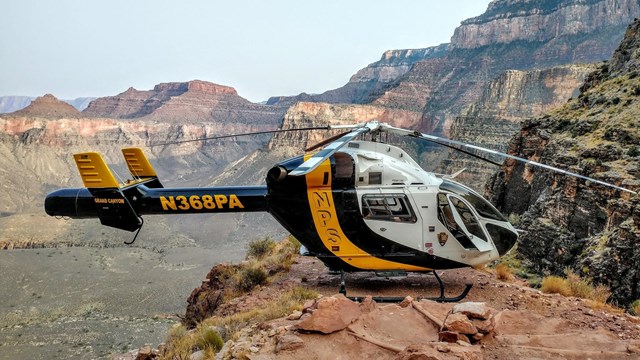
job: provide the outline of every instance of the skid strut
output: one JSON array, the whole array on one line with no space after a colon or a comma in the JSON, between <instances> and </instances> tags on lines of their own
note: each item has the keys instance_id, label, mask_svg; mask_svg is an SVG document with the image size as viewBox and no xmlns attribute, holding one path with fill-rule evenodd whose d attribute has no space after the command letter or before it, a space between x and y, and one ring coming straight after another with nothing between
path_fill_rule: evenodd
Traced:
<instances>
[{"instance_id":1,"label":"skid strut","mask_svg":"<svg viewBox=\"0 0 640 360\"><path fill-rule=\"evenodd\" d=\"M433 271L434 276L438 282L440 290L440 297L416 297L418 301L423 299L430 300L438 302L456 302L460 301L465 298L468 294L473 285L474 284L466 284L464 289L461 294L455 297L445 297L444 283L435 271ZM345 281L345 275L344 271L341 271L339 293L342 294L349 299L356 302L362 301L365 297L351 297L347 296ZM387 303L402 302L404 299L404 297L372 297L374 301L383 303Z\"/></svg>"}]
</instances>

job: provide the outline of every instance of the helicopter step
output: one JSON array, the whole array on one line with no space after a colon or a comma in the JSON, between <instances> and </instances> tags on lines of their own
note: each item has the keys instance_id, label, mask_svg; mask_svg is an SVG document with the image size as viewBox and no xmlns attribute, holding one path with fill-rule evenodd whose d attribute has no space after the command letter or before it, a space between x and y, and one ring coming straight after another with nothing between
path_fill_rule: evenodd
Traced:
<instances>
[{"instance_id":1,"label":"helicopter step","mask_svg":"<svg viewBox=\"0 0 640 360\"><path fill-rule=\"evenodd\" d=\"M433 274L438 282L440 291L440 297L417 297L416 300L419 301L423 299L439 302L458 302L462 300L467 296L473 285L474 284L466 284L464 289L460 295L453 297L446 297L445 294L444 283L438 275L436 271L432 271ZM353 297L347 296L345 281L344 276L344 271L340 272L341 277L340 282L339 293L342 294L350 300L357 302L364 300L364 297ZM403 301L406 297L371 297L374 301L382 303L398 303Z\"/></svg>"}]
</instances>

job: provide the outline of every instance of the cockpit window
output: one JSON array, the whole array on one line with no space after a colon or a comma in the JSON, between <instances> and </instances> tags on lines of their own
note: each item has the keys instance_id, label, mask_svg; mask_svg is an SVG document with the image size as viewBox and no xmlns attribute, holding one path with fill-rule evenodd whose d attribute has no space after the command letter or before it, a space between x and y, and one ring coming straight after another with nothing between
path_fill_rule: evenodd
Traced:
<instances>
[{"instance_id":1,"label":"cockpit window","mask_svg":"<svg viewBox=\"0 0 640 360\"><path fill-rule=\"evenodd\" d=\"M474 236L479 238L485 241L487 241L485 236L475 215L471 211L467 205L461 200L453 196L449 196L451 202L455 208L468 232Z\"/></svg>"},{"instance_id":2,"label":"cockpit window","mask_svg":"<svg viewBox=\"0 0 640 360\"><path fill-rule=\"evenodd\" d=\"M440 186L441 189L451 192L460 196L463 198L473 206L481 217L499 221L508 221L505 216L500 213L494 206L481 196L470 189L451 181L445 179Z\"/></svg>"},{"instance_id":3,"label":"cockpit window","mask_svg":"<svg viewBox=\"0 0 640 360\"><path fill-rule=\"evenodd\" d=\"M366 194L362 196L362 207L363 217L366 219L370 219L390 221L415 223L417 219L405 194Z\"/></svg>"},{"instance_id":4,"label":"cockpit window","mask_svg":"<svg viewBox=\"0 0 640 360\"><path fill-rule=\"evenodd\" d=\"M474 243L475 239L481 240L488 243L487 237L484 232L482 226L479 222L477 217L472 211L467 203L460 198L452 194L439 193L437 197L438 201L438 218L440 221L458 241L461 245L467 249L478 249L479 243Z\"/></svg>"}]
</instances>

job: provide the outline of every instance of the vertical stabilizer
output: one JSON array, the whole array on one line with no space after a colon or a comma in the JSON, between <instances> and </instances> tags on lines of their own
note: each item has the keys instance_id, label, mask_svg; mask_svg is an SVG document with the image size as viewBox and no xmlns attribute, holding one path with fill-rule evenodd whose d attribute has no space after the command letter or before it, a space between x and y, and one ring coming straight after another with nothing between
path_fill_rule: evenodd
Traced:
<instances>
[{"instance_id":1,"label":"vertical stabilizer","mask_svg":"<svg viewBox=\"0 0 640 360\"><path fill-rule=\"evenodd\" d=\"M118 188L119 184L118 183L100 154L95 152L89 152L85 153L74 154L74 158L82 179L84 186L89 189L112 188Z\"/></svg>"}]
</instances>

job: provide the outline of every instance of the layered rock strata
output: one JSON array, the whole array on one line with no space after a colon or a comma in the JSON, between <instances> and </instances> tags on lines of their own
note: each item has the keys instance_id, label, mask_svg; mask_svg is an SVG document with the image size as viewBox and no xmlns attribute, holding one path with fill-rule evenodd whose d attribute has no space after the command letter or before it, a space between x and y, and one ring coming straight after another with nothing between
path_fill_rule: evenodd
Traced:
<instances>
[{"instance_id":1,"label":"layered rock strata","mask_svg":"<svg viewBox=\"0 0 640 360\"><path fill-rule=\"evenodd\" d=\"M518 249L531 269L540 273L562 273L566 267L610 287L613 294L611 299L619 304L628 304L640 297L640 255L637 251L637 240L640 236L640 203L636 195L580 180L568 176L553 174L508 160L501 171L493 177L488 194L503 212L517 214L522 220L519 226L527 231L520 239ZM524 122L522 129L509 145L509 153L563 168L636 191L640 191L640 136L637 115L640 111L640 21L636 21L628 28L625 38L608 64L604 64L587 78L579 96L563 107Z\"/></svg>"},{"instance_id":2,"label":"layered rock strata","mask_svg":"<svg viewBox=\"0 0 640 360\"><path fill-rule=\"evenodd\" d=\"M506 153L509 140L519 131L523 120L541 114L566 103L570 98L577 96L579 88L588 74L596 69L596 65L566 65L540 70L521 71L515 70L506 71L487 85L479 99L459 116L452 125L450 136L457 140ZM477 190L483 190L486 183L498 168L494 165L455 151L449 151L449 157L441 171L451 171L464 168L468 169L457 179ZM504 158L485 154L477 154L501 164Z\"/></svg>"}]
</instances>

